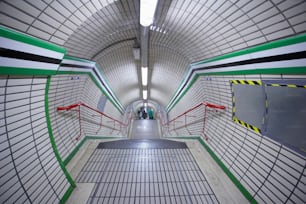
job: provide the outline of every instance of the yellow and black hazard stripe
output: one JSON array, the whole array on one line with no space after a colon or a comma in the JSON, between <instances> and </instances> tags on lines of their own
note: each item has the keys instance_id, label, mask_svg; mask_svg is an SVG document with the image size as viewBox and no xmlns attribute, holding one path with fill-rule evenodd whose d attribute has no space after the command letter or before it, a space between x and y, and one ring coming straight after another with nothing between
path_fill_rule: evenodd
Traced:
<instances>
[{"instance_id":1,"label":"yellow and black hazard stripe","mask_svg":"<svg viewBox=\"0 0 306 204\"><path fill-rule=\"evenodd\" d=\"M306 88L306 85L302 85L290 84L278 84L272 83L274 84L266 84L266 86L281 87L296 88Z\"/></svg>"},{"instance_id":2,"label":"yellow and black hazard stripe","mask_svg":"<svg viewBox=\"0 0 306 204\"><path fill-rule=\"evenodd\" d=\"M235 117L236 108L235 103L236 101L234 93L234 89L235 88L231 87L232 97L232 117Z\"/></svg>"},{"instance_id":3,"label":"yellow and black hazard stripe","mask_svg":"<svg viewBox=\"0 0 306 204\"><path fill-rule=\"evenodd\" d=\"M231 80L232 85L233 84L237 84L250 85L260 85L258 86L262 85L262 82L259 80Z\"/></svg>"},{"instance_id":4,"label":"yellow and black hazard stripe","mask_svg":"<svg viewBox=\"0 0 306 204\"><path fill-rule=\"evenodd\" d=\"M237 117L233 117L233 121L236 122L236 123L241 125L245 127L250 129L259 134L261 134L261 130L258 128L243 121L238 119Z\"/></svg>"}]
</instances>

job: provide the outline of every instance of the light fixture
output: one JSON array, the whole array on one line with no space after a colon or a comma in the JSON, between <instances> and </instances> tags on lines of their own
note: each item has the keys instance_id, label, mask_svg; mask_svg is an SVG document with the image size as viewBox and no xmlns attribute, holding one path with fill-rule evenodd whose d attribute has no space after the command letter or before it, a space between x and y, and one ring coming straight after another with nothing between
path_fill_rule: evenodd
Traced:
<instances>
[{"instance_id":1,"label":"light fixture","mask_svg":"<svg viewBox=\"0 0 306 204\"><path fill-rule=\"evenodd\" d=\"M147 90L143 90L143 99L146 100L147 100Z\"/></svg>"},{"instance_id":2,"label":"light fixture","mask_svg":"<svg viewBox=\"0 0 306 204\"><path fill-rule=\"evenodd\" d=\"M142 67L141 70L142 80L142 84L143 86L147 86L148 82L148 67Z\"/></svg>"},{"instance_id":3,"label":"light fixture","mask_svg":"<svg viewBox=\"0 0 306 204\"><path fill-rule=\"evenodd\" d=\"M148 26L150 26L153 22L154 14L156 9L157 1L159 0L140 0L140 24L145 27Z\"/></svg>"}]
</instances>

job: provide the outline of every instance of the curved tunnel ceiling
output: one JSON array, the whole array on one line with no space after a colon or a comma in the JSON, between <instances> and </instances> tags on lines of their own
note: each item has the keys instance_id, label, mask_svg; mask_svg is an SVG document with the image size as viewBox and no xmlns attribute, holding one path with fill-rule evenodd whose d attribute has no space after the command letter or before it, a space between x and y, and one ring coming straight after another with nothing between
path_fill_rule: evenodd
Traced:
<instances>
[{"instance_id":1,"label":"curved tunnel ceiling","mask_svg":"<svg viewBox=\"0 0 306 204\"><path fill-rule=\"evenodd\" d=\"M159 2L154 21L150 31L149 68L149 99L153 99L162 105L166 106L180 83L190 63L282 38L291 36L306 32L306 2L302 0L245 0L241 1L233 0L188 0L165 0ZM141 98L140 61L134 59L132 51L140 39L139 10L139 0L44 0L40 1L32 0L6 0L0 2L0 24L56 44L65 47L68 55L93 60L99 63L108 82L124 107L132 102Z\"/></svg>"}]
</instances>

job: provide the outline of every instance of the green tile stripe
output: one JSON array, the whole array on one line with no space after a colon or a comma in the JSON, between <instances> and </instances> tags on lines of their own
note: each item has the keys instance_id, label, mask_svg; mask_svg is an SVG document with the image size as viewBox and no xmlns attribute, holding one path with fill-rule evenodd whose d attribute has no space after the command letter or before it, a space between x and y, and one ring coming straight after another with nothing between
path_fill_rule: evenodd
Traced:
<instances>
[{"instance_id":1,"label":"green tile stripe","mask_svg":"<svg viewBox=\"0 0 306 204\"><path fill-rule=\"evenodd\" d=\"M231 172L225 165L218 157L210 148L199 135L199 137L189 137L183 136L185 137L167 137L164 139L195 139L199 141L200 143L201 144L220 167L224 172L236 186L248 201L253 204L256 204L257 202L255 199L240 182Z\"/></svg>"},{"instance_id":2,"label":"green tile stripe","mask_svg":"<svg viewBox=\"0 0 306 204\"><path fill-rule=\"evenodd\" d=\"M67 157L63 162L66 167L67 165L80 149L84 144L87 140L105 139L118 139L118 137L112 137L96 136L85 136L83 139L73 150Z\"/></svg>"},{"instance_id":3,"label":"green tile stripe","mask_svg":"<svg viewBox=\"0 0 306 204\"><path fill-rule=\"evenodd\" d=\"M295 44L299 43L304 42L306 41L306 34L302 34L296 36L283 39L271 42L270 42L260 45L254 47L248 48L234 52L211 58L212 59L209 59L198 62L191 64L193 66L210 62L221 60L225 59L239 56L252 53L266 50Z\"/></svg>"},{"instance_id":4,"label":"green tile stripe","mask_svg":"<svg viewBox=\"0 0 306 204\"><path fill-rule=\"evenodd\" d=\"M98 81L96 79L90 72L74 71L63 71L40 69L23 68L13 67L1 67L0 65L0 75L15 75L34 76L47 76L59 74L87 74L96 85L101 91L110 101L122 115L123 111L123 107L122 109L121 104L117 104L108 94L104 89L103 87L99 85Z\"/></svg>"},{"instance_id":5,"label":"green tile stripe","mask_svg":"<svg viewBox=\"0 0 306 204\"><path fill-rule=\"evenodd\" d=\"M70 56L65 55L63 59L77 61L86 63L95 64L95 63L96 62L92 61L89 60L76 57Z\"/></svg>"},{"instance_id":6,"label":"green tile stripe","mask_svg":"<svg viewBox=\"0 0 306 204\"><path fill-rule=\"evenodd\" d=\"M224 71L218 72L214 71L205 73L198 73L193 76L188 84L184 89L184 90L177 98L174 102L168 104L168 108L167 111L170 112L181 99L189 90L197 80L200 76L216 76L237 75L244 75L263 74L267 74L276 75L276 74L301 75L306 74L306 66L304 67L297 67L277 68L260 69L248 70L240 70Z\"/></svg>"},{"instance_id":7,"label":"green tile stripe","mask_svg":"<svg viewBox=\"0 0 306 204\"><path fill-rule=\"evenodd\" d=\"M59 203L61 204L65 204L69 198L73 191L75 187L71 186L70 186L66 192L63 196L63 197L60 201Z\"/></svg>"},{"instance_id":8,"label":"green tile stripe","mask_svg":"<svg viewBox=\"0 0 306 204\"><path fill-rule=\"evenodd\" d=\"M118 102L115 102L119 104L118 105L122 111L123 114L123 109L124 109L122 105L119 101L117 97L114 93L111 87L111 85L110 87L105 77L101 67L100 68L99 64L96 63L96 67L98 70L100 74L103 78L104 79L104 83L105 83L107 87L114 96L116 101Z\"/></svg>"},{"instance_id":9,"label":"green tile stripe","mask_svg":"<svg viewBox=\"0 0 306 204\"><path fill-rule=\"evenodd\" d=\"M49 136L53 151L58 162L69 183L70 183L70 187L69 188L64 195L60 203L65 203L69 197L71 193L73 188L76 186L72 178L66 168L61 158L57 148L55 140L53 134L52 130L50 117L49 112L48 96L51 78L50 79L50 75L47 79L47 81L45 89L45 109L46 119Z\"/></svg>"},{"instance_id":10,"label":"green tile stripe","mask_svg":"<svg viewBox=\"0 0 306 204\"><path fill-rule=\"evenodd\" d=\"M57 70L52 70L40 69L24 68L12 67L8 67L0 66L0 75L28 75L32 76L35 75L35 76L39 75L44 76L55 75L57 72Z\"/></svg>"},{"instance_id":11,"label":"green tile stripe","mask_svg":"<svg viewBox=\"0 0 306 204\"><path fill-rule=\"evenodd\" d=\"M66 74L72 74L76 75L81 74L87 74L95 84L100 90L110 101L122 115L123 113L123 107L122 109L121 104L116 103L113 98L109 96L109 94L105 91L103 87L101 86L100 85L96 79L92 74L91 72L74 71L62 71L60 70L56 73L59 74L63 75Z\"/></svg>"},{"instance_id":12,"label":"green tile stripe","mask_svg":"<svg viewBox=\"0 0 306 204\"><path fill-rule=\"evenodd\" d=\"M302 34L300 35L280 40L249 48L238 51L223 55L212 58L198 62L189 65L185 74L182 81L176 90L173 96L166 107L168 112L173 108L177 101L172 101L176 94L181 90L184 83L184 79L188 77L188 74L192 67L197 65L206 63L225 59L239 56L252 53L271 49L299 43L306 42L306 34ZM231 71L227 71L219 72L213 71L209 73L205 73L204 75L238 75L261 74L305 74L306 72L305 67L297 68L298 67L294 67L290 68L261 69L247 70ZM180 101L179 100L188 90L184 91L176 100ZM192 86L188 86L189 88ZM194 79L189 79L192 80ZM191 82L186 82L189 83Z\"/></svg>"},{"instance_id":13,"label":"green tile stripe","mask_svg":"<svg viewBox=\"0 0 306 204\"><path fill-rule=\"evenodd\" d=\"M100 66L93 61L65 55L66 49L62 47L53 44L19 32L13 30L2 26L0 26L0 36L13 40L36 46L50 50L62 53L64 54L64 59L77 61L82 62L89 63L94 66ZM60 74L71 74L75 73L80 74L87 72L76 72L70 71L60 72L56 70L40 69L13 67L6 67L0 65L0 75L35 75L46 76ZM123 108L121 104L117 98L114 99L107 94L99 84L93 75L89 75L94 82L100 89L102 92L111 102L122 115L123 113ZM104 81L114 96L116 97L110 87L105 80ZM101 68L100 73L102 77Z\"/></svg>"},{"instance_id":14,"label":"green tile stripe","mask_svg":"<svg viewBox=\"0 0 306 204\"><path fill-rule=\"evenodd\" d=\"M31 36L24 34L2 26L0 26L0 36L14 40L21 42L22 42L36 46L50 50L62 53L66 53L66 49L62 47L47 42Z\"/></svg>"}]
</instances>

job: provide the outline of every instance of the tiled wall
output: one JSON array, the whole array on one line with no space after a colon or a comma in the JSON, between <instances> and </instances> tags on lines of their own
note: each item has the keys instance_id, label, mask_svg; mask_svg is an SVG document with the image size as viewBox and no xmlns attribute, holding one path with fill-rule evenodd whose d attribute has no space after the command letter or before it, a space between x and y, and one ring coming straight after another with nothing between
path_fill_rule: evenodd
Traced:
<instances>
[{"instance_id":1,"label":"tiled wall","mask_svg":"<svg viewBox=\"0 0 306 204\"><path fill-rule=\"evenodd\" d=\"M97 108L98 101L102 93L88 75L81 74L79 75L56 75L51 77L49 93L49 108L50 116L53 132L58 148L60 154L63 159L67 158L69 155L79 143L86 135L115 136L122 135L117 131L113 131L111 128L113 124L109 122L110 124L106 126L100 126L101 120L101 116L98 114L84 107L81 107L81 128L80 130L79 113L74 109L70 111L57 111L56 108L62 106L66 106L82 102L93 108ZM118 110L108 101L105 108L105 113L121 121L122 116ZM103 117L103 124L107 124L107 119Z\"/></svg>"},{"instance_id":2,"label":"tiled wall","mask_svg":"<svg viewBox=\"0 0 306 204\"><path fill-rule=\"evenodd\" d=\"M204 108L199 108L187 114L187 125L185 126L185 117L180 117L175 124L175 130L173 125L169 127L170 131L165 131L164 135L169 137L180 136L200 135L204 141L217 157L245 188L258 203L304 203L306 199L306 160L305 156L264 135L259 134L254 131L234 122L232 118L233 108L231 80L278 80L280 84L282 80L295 79L306 79L305 70L305 59L303 55L296 57L305 50L306 35L302 35L276 42L229 54L192 64L174 97L168 106L170 120L201 102L206 102L226 106L226 110L220 113L208 112L205 119L205 130L203 135Z\"/></svg>"},{"instance_id":3,"label":"tiled wall","mask_svg":"<svg viewBox=\"0 0 306 204\"><path fill-rule=\"evenodd\" d=\"M185 96L179 103L170 113L170 118L173 118L187 108L194 106L195 103L203 101L224 105L228 108L225 112L214 117L208 114L205 133L208 137L207 143L209 146L219 158L259 203L302 203L306 200L305 191L305 184L306 174L305 170L306 162L306 158L300 155L277 142L272 140L265 136L259 135L252 131L232 121L232 101L230 80L235 79L251 79L255 80L272 79L282 79L287 77L282 75L237 75L233 76L206 76L200 77ZM188 126L188 128L193 134L200 133L203 123L199 123ZM188 135L186 128L181 128L169 134L172 135ZM199 118L203 117L203 108L191 113ZM302 77L306 78L306 76L291 76L289 77ZM192 97L193 104L190 104L190 97Z\"/></svg>"},{"instance_id":4,"label":"tiled wall","mask_svg":"<svg viewBox=\"0 0 306 204\"><path fill-rule=\"evenodd\" d=\"M120 120L121 115L120 104L109 90L95 62L79 59L70 58L63 60L65 49L2 27L0 27L1 49L0 72L0 203L56 203L65 202L73 189L74 183L64 165L68 161L67 157L71 155L79 141L75 140L79 133L79 126L75 112L60 113L56 112L57 106L70 105L81 101L96 108L102 90L106 92L112 102L107 102L104 112ZM88 130L97 129L96 125L89 123L84 125L82 135L91 134ZM103 128L96 134L106 135ZM65 67L59 66L66 63Z\"/></svg>"},{"instance_id":5,"label":"tiled wall","mask_svg":"<svg viewBox=\"0 0 306 204\"><path fill-rule=\"evenodd\" d=\"M280 75L236 75L234 76L206 76L200 77L180 102L170 113L170 118L174 117L195 104L204 101L221 105L225 105L227 109L224 113L216 115L208 114L205 133L208 137L207 144L227 167L259 203L302 203L306 200L305 191L305 187L306 171L305 173L306 158L285 147L279 143L272 140L267 137L259 135L252 131L232 121L232 100L230 80L235 79L251 79L255 80L270 79L282 79L287 77ZM186 128L183 127L169 133L173 136L195 134L200 134L203 123L203 119L199 122L191 125ZM190 113L199 118L203 118L203 108L196 110ZM192 105L190 102L190 97L192 97ZM301 77L300 75L294 77Z\"/></svg>"},{"instance_id":6,"label":"tiled wall","mask_svg":"<svg viewBox=\"0 0 306 204\"><path fill-rule=\"evenodd\" d=\"M45 97L46 77L32 77L0 76L0 119L1 123L0 128L0 161L1 165L0 174L0 203L58 203L66 192L70 185L65 176L55 156L51 145L47 126L45 110Z\"/></svg>"}]
</instances>

